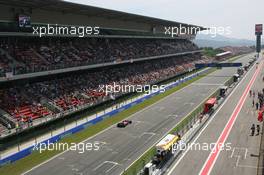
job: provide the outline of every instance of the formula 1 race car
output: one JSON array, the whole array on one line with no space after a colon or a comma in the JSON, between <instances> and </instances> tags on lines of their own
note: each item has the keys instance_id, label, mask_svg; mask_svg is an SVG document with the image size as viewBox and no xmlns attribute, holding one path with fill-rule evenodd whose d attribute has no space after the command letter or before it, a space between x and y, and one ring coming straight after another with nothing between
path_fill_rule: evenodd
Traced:
<instances>
[{"instance_id":1,"label":"formula 1 race car","mask_svg":"<svg viewBox=\"0 0 264 175\"><path fill-rule=\"evenodd\" d=\"M132 121L130 120L123 120L123 121L118 123L117 126L117 127L122 128L126 127L127 125L132 124Z\"/></svg>"}]
</instances>

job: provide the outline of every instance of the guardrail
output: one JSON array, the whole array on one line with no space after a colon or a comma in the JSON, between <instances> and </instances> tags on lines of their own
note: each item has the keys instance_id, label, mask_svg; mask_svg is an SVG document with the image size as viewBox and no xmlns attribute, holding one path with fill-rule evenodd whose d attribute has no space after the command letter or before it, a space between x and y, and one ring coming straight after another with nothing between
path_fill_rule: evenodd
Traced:
<instances>
[{"instance_id":1,"label":"guardrail","mask_svg":"<svg viewBox=\"0 0 264 175\"><path fill-rule=\"evenodd\" d=\"M97 117L80 125L52 137L41 142L39 142L45 144L50 143L54 143L59 141L63 138L72 134L76 133L85 129L90 126L95 124L105 119L113 116L123 111L152 97L161 93L162 93L160 89L159 91L153 92L148 95L145 96L123 106ZM29 155L33 152L34 145L33 145L29 147L11 155L0 159L0 166L14 162ZM180 79L166 86L165 89L166 91L183 83L200 75L203 74L207 73L210 69L204 69L203 71L197 72L193 74Z\"/></svg>"}]
</instances>

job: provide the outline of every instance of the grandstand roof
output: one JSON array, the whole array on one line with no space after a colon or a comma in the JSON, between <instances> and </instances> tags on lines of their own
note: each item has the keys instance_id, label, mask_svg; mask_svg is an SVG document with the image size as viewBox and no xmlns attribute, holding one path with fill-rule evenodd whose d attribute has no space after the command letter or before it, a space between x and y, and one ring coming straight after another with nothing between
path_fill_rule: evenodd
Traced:
<instances>
[{"instance_id":1,"label":"grandstand roof","mask_svg":"<svg viewBox=\"0 0 264 175\"><path fill-rule=\"evenodd\" d=\"M216 55L216 57L218 57L230 54L233 52L230 51L225 51L227 52L223 52Z\"/></svg>"},{"instance_id":2,"label":"grandstand roof","mask_svg":"<svg viewBox=\"0 0 264 175\"><path fill-rule=\"evenodd\" d=\"M139 15L129 13L101 8L92 6L73 3L60 0L22 0L24 1L18 0L0 0L0 4L5 5L17 7L23 7L33 9L31 10L39 9L51 11L60 11L66 13L80 14L83 15L99 17L110 18L115 18L121 20L128 20L147 23L155 25L168 25L175 26L180 24L184 25L200 27L201 26L199 26L183 23L172 21L150 17Z\"/></svg>"}]
</instances>

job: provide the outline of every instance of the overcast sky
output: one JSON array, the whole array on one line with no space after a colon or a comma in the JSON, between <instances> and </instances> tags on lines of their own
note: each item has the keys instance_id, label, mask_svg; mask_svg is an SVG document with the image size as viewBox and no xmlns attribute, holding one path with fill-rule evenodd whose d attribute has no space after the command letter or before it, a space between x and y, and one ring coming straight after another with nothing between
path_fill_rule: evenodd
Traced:
<instances>
[{"instance_id":1,"label":"overcast sky","mask_svg":"<svg viewBox=\"0 0 264 175\"><path fill-rule=\"evenodd\" d=\"M148 16L181 22L199 25L209 27L213 26L214 27L231 27L232 34L227 36L231 37L245 39L255 39L254 30L254 25L257 23L264 23L264 0L67 0L72 2L84 4L116 10Z\"/></svg>"}]
</instances>

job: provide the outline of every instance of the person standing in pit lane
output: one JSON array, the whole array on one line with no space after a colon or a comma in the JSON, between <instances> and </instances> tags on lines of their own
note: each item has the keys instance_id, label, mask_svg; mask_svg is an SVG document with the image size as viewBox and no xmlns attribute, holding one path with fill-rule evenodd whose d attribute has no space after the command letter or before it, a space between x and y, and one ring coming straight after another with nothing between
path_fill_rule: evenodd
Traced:
<instances>
[{"instance_id":1,"label":"person standing in pit lane","mask_svg":"<svg viewBox=\"0 0 264 175\"><path fill-rule=\"evenodd\" d=\"M260 125L257 125L257 134L255 135L259 135L260 131Z\"/></svg>"},{"instance_id":2,"label":"person standing in pit lane","mask_svg":"<svg viewBox=\"0 0 264 175\"><path fill-rule=\"evenodd\" d=\"M254 136L255 132L255 128L256 129L254 124L252 124L251 129L251 136Z\"/></svg>"},{"instance_id":3,"label":"person standing in pit lane","mask_svg":"<svg viewBox=\"0 0 264 175\"><path fill-rule=\"evenodd\" d=\"M256 102L256 110L260 109L259 108L259 104L260 103Z\"/></svg>"}]
</instances>

